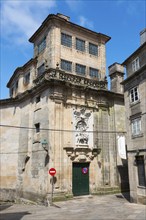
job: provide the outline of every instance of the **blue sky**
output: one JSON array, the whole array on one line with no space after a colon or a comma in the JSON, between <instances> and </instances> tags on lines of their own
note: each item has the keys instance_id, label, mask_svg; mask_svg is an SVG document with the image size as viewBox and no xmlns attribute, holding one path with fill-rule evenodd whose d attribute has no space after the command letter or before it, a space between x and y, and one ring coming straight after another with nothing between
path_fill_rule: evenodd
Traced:
<instances>
[{"instance_id":1,"label":"blue sky","mask_svg":"<svg viewBox=\"0 0 146 220\"><path fill-rule=\"evenodd\" d=\"M106 50L107 67L116 62L121 63L140 46L140 38L139 34L146 26L146 4L145 0L81 0L17 0L0 0L1 24L1 38L0 45L1 49L0 64L0 90L1 94L0 95L1 99L8 98L9 96L9 91L6 85L16 68L25 64L30 59L33 57L33 45L27 41L41 24L48 14L52 14L61 13L70 16L71 23L73 22L97 32L105 34L111 37L111 40L107 43Z\"/></svg>"}]
</instances>

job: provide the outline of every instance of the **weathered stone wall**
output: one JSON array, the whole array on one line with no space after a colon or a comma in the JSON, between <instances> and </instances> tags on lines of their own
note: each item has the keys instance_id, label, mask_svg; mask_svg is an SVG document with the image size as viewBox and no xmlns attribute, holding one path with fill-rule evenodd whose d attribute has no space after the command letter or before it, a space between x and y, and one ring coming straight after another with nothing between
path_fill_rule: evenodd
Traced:
<instances>
[{"instance_id":1,"label":"weathered stone wall","mask_svg":"<svg viewBox=\"0 0 146 220\"><path fill-rule=\"evenodd\" d=\"M122 166L122 162L117 153L117 146L116 133L113 131L120 131L124 129L123 113L124 115L123 101L114 103L115 102L107 98L108 90L102 94L95 95L95 92L81 92L80 90L68 87L65 88L60 86L56 86L38 93L22 102L19 105L16 109L15 115L5 115L5 107L3 111L4 118L4 123L10 124L9 116L13 125L21 126L21 129L17 129L17 138L15 138L15 146L17 150L16 156L16 160L11 160L11 165L12 169L15 174L15 181L10 180L7 172L5 182L7 182L8 188L12 192L13 187L11 187L14 183L14 190L16 190L15 197L22 197L33 200L44 200L47 194L51 194L51 178L47 171L53 166L57 171L55 177L54 194L59 196L63 194L68 194L72 195L72 164L75 160L68 157L65 147L75 147L76 141L75 143L74 111L80 112L81 109L86 109L86 112L90 112L93 118L92 125L90 123L90 131L89 136L94 140L89 142L89 148L96 146L102 150L95 158L90 159L90 175L89 179L90 185L90 193L96 193L113 190L120 188L121 181L119 172L117 168L118 164ZM7 132L9 134L9 138L5 145L9 145L9 148L2 149L2 152L6 153L11 149L12 153L14 153L10 145L12 137L12 128L8 129L6 127L1 136L5 137ZM40 123L40 132L36 133L35 126L36 123ZM36 104L36 97L40 96L40 101ZM44 149L42 143L45 140L47 144ZM3 160L2 166L5 170L5 164ZM66 98L64 103L63 99L64 94ZM18 117L17 122L13 119ZM92 98L89 103L89 97L93 97ZM2 185L2 190L4 189L4 185Z\"/></svg>"},{"instance_id":2,"label":"weathered stone wall","mask_svg":"<svg viewBox=\"0 0 146 220\"><path fill-rule=\"evenodd\" d=\"M17 187L18 179L18 157L19 137L19 131L20 133L19 127L17 128L16 126L19 126L20 122L20 109L18 105L17 104L12 106L8 104L7 104L2 107L1 108L1 125L3 125L1 128L1 173L0 171L1 177L0 176L1 182L1 190L2 188L1 194L0 194L2 198L0 199L9 200L13 200L16 196ZM13 127L8 127L11 126Z\"/></svg>"}]
</instances>

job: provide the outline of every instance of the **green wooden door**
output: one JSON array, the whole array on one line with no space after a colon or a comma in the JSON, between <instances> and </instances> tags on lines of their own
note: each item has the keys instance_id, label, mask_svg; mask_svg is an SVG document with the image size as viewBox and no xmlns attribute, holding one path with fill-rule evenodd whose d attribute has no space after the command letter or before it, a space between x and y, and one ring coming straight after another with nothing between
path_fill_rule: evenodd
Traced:
<instances>
[{"instance_id":1,"label":"green wooden door","mask_svg":"<svg viewBox=\"0 0 146 220\"><path fill-rule=\"evenodd\" d=\"M72 179L73 193L74 196L84 195L88 195L89 193L89 163L73 163L73 175Z\"/></svg>"}]
</instances>

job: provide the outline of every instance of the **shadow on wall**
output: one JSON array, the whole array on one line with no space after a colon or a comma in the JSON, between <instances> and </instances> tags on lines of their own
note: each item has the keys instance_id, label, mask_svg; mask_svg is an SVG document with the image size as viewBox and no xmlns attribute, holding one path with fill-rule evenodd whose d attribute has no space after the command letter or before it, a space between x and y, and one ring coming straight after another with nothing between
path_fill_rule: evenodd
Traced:
<instances>
[{"instance_id":1,"label":"shadow on wall","mask_svg":"<svg viewBox=\"0 0 146 220\"><path fill-rule=\"evenodd\" d=\"M13 213L1 213L0 218L2 220L20 220L24 217L23 216L32 214L28 212L15 212Z\"/></svg>"},{"instance_id":2,"label":"shadow on wall","mask_svg":"<svg viewBox=\"0 0 146 220\"><path fill-rule=\"evenodd\" d=\"M130 196L129 183L128 168L127 160L122 160L123 164L124 165L121 165L117 166L120 176L121 186L121 192L124 198L128 200L129 202L130 200Z\"/></svg>"},{"instance_id":3,"label":"shadow on wall","mask_svg":"<svg viewBox=\"0 0 146 220\"><path fill-rule=\"evenodd\" d=\"M12 206L13 205L8 204L10 205L1 204L3 205L0 205L0 211L4 210Z\"/></svg>"}]
</instances>

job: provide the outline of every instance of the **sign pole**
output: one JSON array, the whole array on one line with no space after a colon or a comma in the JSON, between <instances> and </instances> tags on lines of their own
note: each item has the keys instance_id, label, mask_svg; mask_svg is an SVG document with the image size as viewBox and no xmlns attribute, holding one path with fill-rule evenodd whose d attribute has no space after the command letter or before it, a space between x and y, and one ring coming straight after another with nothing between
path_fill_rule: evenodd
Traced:
<instances>
[{"instance_id":1,"label":"sign pole","mask_svg":"<svg viewBox=\"0 0 146 220\"><path fill-rule=\"evenodd\" d=\"M52 187L51 200L51 204L53 204L53 197L54 185L54 176L52 176Z\"/></svg>"},{"instance_id":2,"label":"sign pole","mask_svg":"<svg viewBox=\"0 0 146 220\"><path fill-rule=\"evenodd\" d=\"M52 177L52 185L51 198L51 205L53 205L53 198L54 184L54 176L56 173L56 169L54 168L50 168L49 173Z\"/></svg>"}]
</instances>

